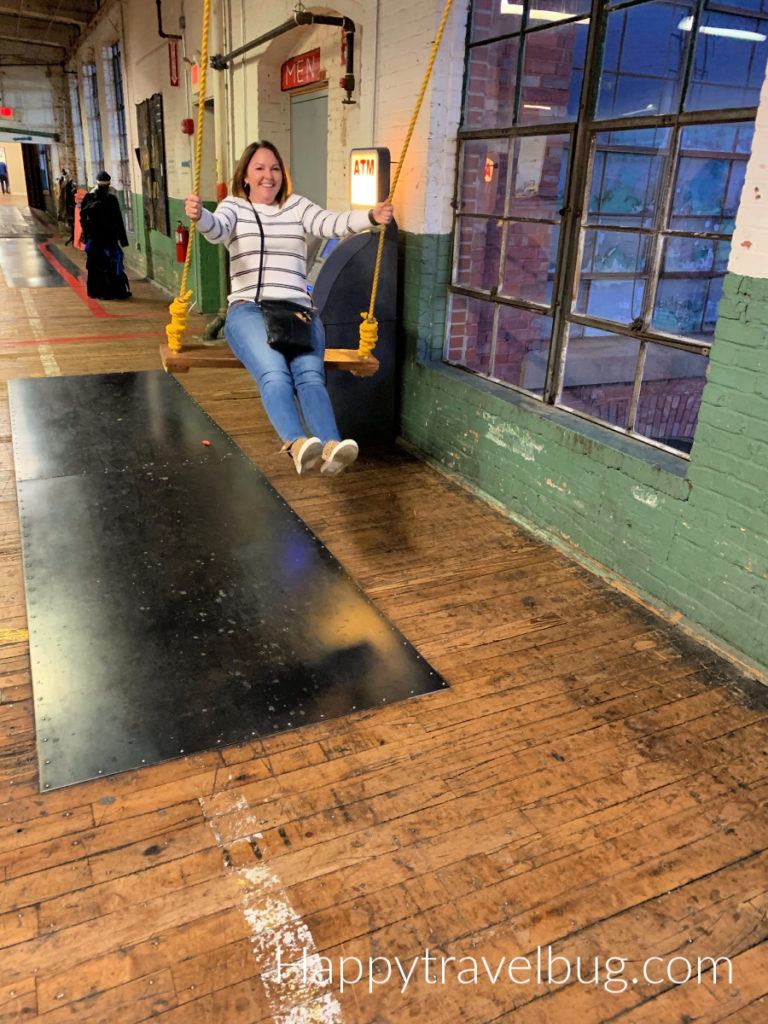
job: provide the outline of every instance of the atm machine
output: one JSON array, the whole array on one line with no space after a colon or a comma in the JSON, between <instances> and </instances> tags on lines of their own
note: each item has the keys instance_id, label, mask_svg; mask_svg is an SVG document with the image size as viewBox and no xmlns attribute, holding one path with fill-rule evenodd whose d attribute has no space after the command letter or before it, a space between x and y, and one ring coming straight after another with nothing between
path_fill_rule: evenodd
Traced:
<instances>
[{"instance_id":1,"label":"atm machine","mask_svg":"<svg viewBox=\"0 0 768 1024\"><path fill-rule=\"evenodd\" d=\"M397 345L396 319L397 311L397 228L393 222L386 228L374 315L378 322L378 339L374 353L380 364L376 373L369 377L357 377L350 373L331 370L327 376L327 386L342 437L352 437L363 447L392 445L397 433L397 390L396 385ZM368 231L343 239L321 240L308 272L308 283L313 300L325 327L327 348L358 348L362 312L368 313L380 235L379 231Z\"/></svg>"}]
</instances>

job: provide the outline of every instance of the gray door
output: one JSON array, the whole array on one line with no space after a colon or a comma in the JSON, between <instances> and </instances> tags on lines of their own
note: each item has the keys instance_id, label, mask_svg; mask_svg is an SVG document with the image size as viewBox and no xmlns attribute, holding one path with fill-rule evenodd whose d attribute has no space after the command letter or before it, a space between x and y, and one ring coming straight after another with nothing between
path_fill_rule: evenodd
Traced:
<instances>
[{"instance_id":1,"label":"gray door","mask_svg":"<svg viewBox=\"0 0 768 1024\"><path fill-rule=\"evenodd\" d=\"M327 115L328 97L327 90L291 96L291 152L289 169L294 191L324 207L327 200Z\"/></svg>"}]
</instances>

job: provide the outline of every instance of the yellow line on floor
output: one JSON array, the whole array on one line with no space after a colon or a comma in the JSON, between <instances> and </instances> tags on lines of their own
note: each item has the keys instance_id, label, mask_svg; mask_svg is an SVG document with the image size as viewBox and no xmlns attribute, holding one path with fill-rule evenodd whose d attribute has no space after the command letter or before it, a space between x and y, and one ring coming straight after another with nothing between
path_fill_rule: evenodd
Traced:
<instances>
[{"instance_id":1,"label":"yellow line on floor","mask_svg":"<svg viewBox=\"0 0 768 1024\"><path fill-rule=\"evenodd\" d=\"M28 630L25 628L12 629L14 628L0 628L0 644L27 642L29 637Z\"/></svg>"}]
</instances>

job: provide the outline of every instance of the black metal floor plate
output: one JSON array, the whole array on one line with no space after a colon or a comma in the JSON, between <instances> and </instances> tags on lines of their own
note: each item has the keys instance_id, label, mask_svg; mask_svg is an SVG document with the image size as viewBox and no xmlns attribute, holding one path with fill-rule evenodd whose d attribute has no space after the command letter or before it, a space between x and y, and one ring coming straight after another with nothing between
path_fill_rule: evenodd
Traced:
<instances>
[{"instance_id":1,"label":"black metal floor plate","mask_svg":"<svg viewBox=\"0 0 768 1024\"><path fill-rule=\"evenodd\" d=\"M7 286L12 288L64 287L66 282L41 252L35 239L26 237L0 238L0 263Z\"/></svg>"},{"instance_id":2,"label":"black metal floor plate","mask_svg":"<svg viewBox=\"0 0 768 1024\"><path fill-rule=\"evenodd\" d=\"M443 688L446 684L378 610L245 455L170 375L158 371L10 381L9 385L26 588L41 789L51 789L196 752L232 744Z\"/></svg>"}]
</instances>

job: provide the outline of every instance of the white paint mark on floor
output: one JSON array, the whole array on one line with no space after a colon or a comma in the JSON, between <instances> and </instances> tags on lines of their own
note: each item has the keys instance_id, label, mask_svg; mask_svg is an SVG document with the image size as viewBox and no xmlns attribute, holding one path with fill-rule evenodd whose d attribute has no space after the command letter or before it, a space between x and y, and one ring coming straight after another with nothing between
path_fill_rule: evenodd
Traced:
<instances>
[{"instance_id":1,"label":"white paint mark on floor","mask_svg":"<svg viewBox=\"0 0 768 1024\"><path fill-rule=\"evenodd\" d=\"M22 301L29 324L29 332L33 338L44 340L46 335L42 319L38 316L34 301L26 291L22 289L21 294ZM62 376L59 365L53 353L52 347L48 344L41 344L37 347L39 356L44 371L47 376Z\"/></svg>"},{"instance_id":2,"label":"white paint mark on floor","mask_svg":"<svg viewBox=\"0 0 768 1024\"><path fill-rule=\"evenodd\" d=\"M38 352L44 371L47 376L61 376L61 370L50 345L38 345Z\"/></svg>"},{"instance_id":3,"label":"white paint mark on floor","mask_svg":"<svg viewBox=\"0 0 768 1024\"><path fill-rule=\"evenodd\" d=\"M242 911L248 926L252 953L258 963L262 982L276 1024L342 1024L341 1006L333 992L310 930L292 905L275 873L262 860L245 867L229 867L242 889ZM265 852L257 818L244 797L229 793L225 800L200 798L201 806L220 848L231 853L239 844L257 845L262 856ZM227 838L222 838L218 821L226 821Z\"/></svg>"},{"instance_id":4,"label":"white paint mark on floor","mask_svg":"<svg viewBox=\"0 0 768 1024\"><path fill-rule=\"evenodd\" d=\"M21 294L22 303L29 322L29 330L32 337L42 340L46 337L43 325L42 319L38 316L36 307L33 300L26 290L22 289Z\"/></svg>"}]
</instances>

